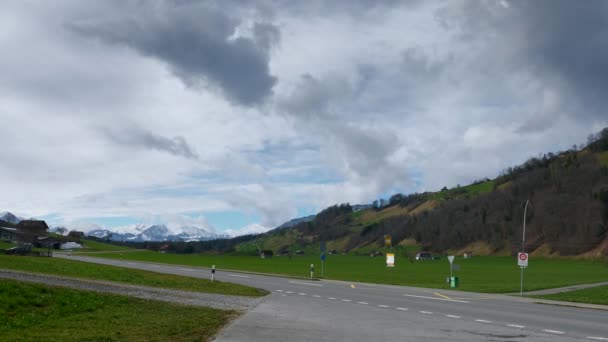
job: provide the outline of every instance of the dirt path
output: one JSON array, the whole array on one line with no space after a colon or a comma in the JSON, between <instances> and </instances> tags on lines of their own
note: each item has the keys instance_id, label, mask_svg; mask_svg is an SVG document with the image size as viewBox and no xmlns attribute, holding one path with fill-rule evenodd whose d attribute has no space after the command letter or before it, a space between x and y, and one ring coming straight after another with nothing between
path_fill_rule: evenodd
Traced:
<instances>
[{"instance_id":1,"label":"dirt path","mask_svg":"<svg viewBox=\"0 0 608 342\"><path fill-rule=\"evenodd\" d=\"M261 302L263 298L255 298L185 291L125 284L107 281L87 280L69 277L24 272L2 269L0 269L0 278L37 283L48 285L66 287L83 290L124 295L145 299L162 301L181 304L210 307L221 309L242 311L251 309Z\"/></svg>"}]
</instances>

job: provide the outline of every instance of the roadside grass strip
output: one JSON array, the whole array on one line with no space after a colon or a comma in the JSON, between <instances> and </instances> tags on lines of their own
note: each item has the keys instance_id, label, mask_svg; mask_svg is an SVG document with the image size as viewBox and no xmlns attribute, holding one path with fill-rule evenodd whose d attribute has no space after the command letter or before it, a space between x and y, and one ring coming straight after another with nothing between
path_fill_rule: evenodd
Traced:
<instances>
[{"instance_id":1,"label":"roadside grass strip","mask_svg":"<svg viewBox=\"0 0 608 342\"><path fill-rule=\"evenodd\" d=\"M120 267L96 264L64 259L26 256L0 255L0 268L21 271L79 278L85 279L111 281L133 285L138 285L207 293L215 293L219 294L249 296L253 297L267 295L267 291L238 284L217 281L213 282L207 279L195 278Z\"/></svg>"},{"instance_id":2,"label":"roadside grass strip","mask_svg":"<svg viewBox=\"0 0 608 342\"><path fill-rule=\"evenodd\" d=\"M546 295L542 295L530 296L534 298L573 302L586 303L591 304L608 305L608 286L599 286L595 287L578 290Z\"/></svg>"},{"instance_id":3,"label":"roadside grass strip","mask_svg":"<svg viewBox=\"0 0 608 342\"><path fill-rule=\"evenodd\" d=\"M0 284L0 340L7 341L161 341L209 341L221 328L238 314L234 311L230 311L174 304L115 295L26 283L3 279Z\"/></svg>"}]
</instances>

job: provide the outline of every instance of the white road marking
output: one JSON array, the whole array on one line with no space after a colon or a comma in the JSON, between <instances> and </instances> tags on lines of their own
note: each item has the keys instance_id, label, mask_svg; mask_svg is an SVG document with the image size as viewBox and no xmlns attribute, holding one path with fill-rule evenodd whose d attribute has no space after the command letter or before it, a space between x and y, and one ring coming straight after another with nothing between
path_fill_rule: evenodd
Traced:
<instances>
[{"instance_id":1,"label":"white road marking","mask_svg":"<svg viewBox=\"0 0 608 342\"><path fill-rule=\"evenodd\" d=\"M378 307L387 308L390 306L384 305L378 305Z\"/></svg>"},{"instance_id":2,"label":"white road marking","mask_svg":"<svg viewBox=\"0 0 608 342\"><path fill-rule=\"evenodd\" d=\"M283 290L275 290L278 292L283 292Z\"/></svg>"},{"instance_id":3,"label":"white road marking","mask_svg":"<svg viewBox=\"0 0 608 342\"><path fill-rule=\"evenodd\" d=\"M332 300L336 300L336 298L332 297L328 297L328 299Z\"/></svg>"},{"instance_id":4,"label":"white road marking","mask_svg":"<svg viewBox=\"0 0 608 342\"><path fill-rule=\"evenodd\" d=\"M299 295L304 296L307 294L305 293L298 293Z\"/></svg>"},{"instance_id":5,"label":"white road marking","mask_svg":"<svg viewBox=\"0 0 608 342\"><path fill-rule=\"evenodd\" d=\"M447 301L454 302L465 303L469 303L469 301L467 301L451 299L440 298L423 296L414 295L404 294L403 296L418 298L428 299L435 300Z\"/></svg>"},{"instance_id":6,"label":"white road marking","mask_svg":"<svg viewBox=\"0 0 608 342\"><path fill-rule=\"evenodd\" d=\"M290 291L286 291L287 294L291 294L294 292Z\"/></svg>"},{"instance_id":7,"label":"white road marking","mask_svg":"<svg viewBox=\"0 0 608 342\"><path fill-rule=\"evenodd\" d=\"M135 265L135 263L131 262L127 262L128 265Z\"/></svg>"},{"instance_id":8,"label":"white road marking","mask_svg":"<svg viewBox=\"0 0 608 342\"><path fill-rule=\"evenodd\" d=\"M300 282L293 281L289 281L289 283L296 284L306 285L313 286L321 287L324 285L319 284L315 284Z\"/></svg>"},{"instance_id":9,"label":"white road marking","mask_svg":"<svg viewBox=\"0 0 608 342\"><path fill-rule=\"evenodd\" d=\"M476 322L485 323L492 323L492 321L485 320L481 319L475 319Z\"/></svg>"},{"instance_id":10,"label":"white road marking","mask_svg":"<svg viewBox=\"0 0 608 342\"><path fill-rule=\"evenodd\" d=\"M525 326L513 324L508 324L506 325L510 327L522 329L526 327Z\"/></svg>"},{"instance_id":11,"label":"white road marking","mask_svg":"<svg viewBox=\"0 0 608 342\"><path fill-rule=\"evenodd\" d=\"M369 304L366 302L357 302L358 304L367 305Z\"/></svg>"},{"instance_id":12,"label":"white road marking","mask_svg":"<svg viewBox=\"0 0 608 342\"><path fill-rule=\"evenodd\" d=\"M183 268L179 268L180 270L190 272L194 272L194 270L190 269Z\"/></svg>"},{"instance_id":13,"label":"white road marking","mask_svg":"<svg viewBox=\"0 0 608 342\"><path fill-rule=\"evenodd\" d=\"M432 315L432 312L424 311L418 311L423 314Z\"/></svg>"},{"instance_id":14,"label":"white road marking","mask_svg":"<svg viewBox=\"0 0 608 342\"><path fill-rule=\"evenodd\" d=\"M403 311L407 311L409 309L401 307L398 307L395 309Z\"/></svg>"},{"instance_id":15,"label":"white road marking","mask_svg":"<svg viewBox=\"0 0 608 342\"><path fill-rule=\"evenodd\" d=\"M227 274L230 276L235 277L245 278L249 278L251 277L243 275L231 274Z\"/></svg>"},{"instance_id":16,"label":"white road marking","mask_svg":"<svg viewBox=\"0 0 608 342\"><path fill-rule=\"evenodd\" d=\"M313 295L313 297L317 298L321 298L321 296L319 295Z\"/></svg>"},{"instance_id":17,"label":"white road marking","mask_svg":"<svg viewBox=\"0 0 608 342\"><path fill-rule=\"evenodd\" d=\"M461 316L451 315L446 315L445 317L458 319L462 317Z\"/></svg>"},{"instance_id":18,"label":"white road marking","mask_svg":"<svg viewBox=\"0 0 608 342\"><path fill-rule=\"evenodd\" d=\"M288 295L283 294L280 296L285 297Z\"/></svg>"},{"instance_id":19,"label":"white road marking","mask_svg":"<svg viewBox=\"0 0 608 342\"><path fill-rule=\"evenodd\" d=\"M585 338L589 339L603 341L608 341L608 338L600 337L589 336Z\"/></svg>"},{"instance_id":20,"label":"white road marking","mask_svg":"<svg viewBox=\"0 0 608 342\"><path fill-rule=\"evenodd\" d=\"M156 268L160 268L162 266L156 265L152 265L152 267Z\"/></svg>"},{"instance_id":21,"label":"white road marking","mask_svg":"<svg viewBox=\"0 0 608 342\"><path fill-rule=\"evenodd\" d=\"M544 329L541 331L553 334L565 334L564 332L555 330Z\"/></svg>"},{"instance_id":22,"label":"white road marking","mask_svg":"<svg viewBox=\"0 0 608 342\"><path fill-rule=\"evenodd\" d=\"M351 302L351 300L349 299L342 299L342 301L347 302Z\"/></svg>"}]
</instances>

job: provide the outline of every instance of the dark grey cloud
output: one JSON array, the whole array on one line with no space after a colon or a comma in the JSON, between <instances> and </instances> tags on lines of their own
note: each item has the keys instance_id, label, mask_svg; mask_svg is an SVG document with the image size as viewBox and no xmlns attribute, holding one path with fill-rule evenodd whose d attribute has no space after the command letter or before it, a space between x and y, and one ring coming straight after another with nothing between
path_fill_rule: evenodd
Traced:
<instances>
[{"instance_id":1,"label":"dark grey cloud","mask_svg":"<svg viewBox=\"0 0 608 342\"><path fill-rule=\"evenodd\" d=\"M237 32L242 22L230 16L226 12L203 5L183 3L173 6L169 3L163 3L159 6L147 6L148 3L140 3L146 6L135 6L131 8L117 8L116 12L103 19L81 20L67 24L71 30L86 36L98 38L108 43L125 45L144 55L158 59L168 64L173 72L189 86L207 85L220 89L231 102L241 105L252 105L261 103L270 95L277 80L270 74L269 65L271 47L279 41L280 33L276 26L266 23L254 23L251 34L247 35ZM122 15L119 11L131 12L131 16Z\"/></svg>"},{"instance_id":2,"label":"dark grey cloud","mask_svg":"<svg viewBox=\"0 0 608 342\"><path fill-rule=\"evenodd\" d=\"M526 1L517 0L491 1L472 1L449 2L449 6L438 12L437 18L449 29L458 29L460 40L472 45L484 41L486 60L495 62L492 66L493 72L501 73L507 77L517 72L526 72L537 77L539 81L558 90L560 96L569 107L564 109L572 115L601 118L606 116L604 108L608 105L608 99L605 95L608 84L608 2L601 0L578 1L562 0L548 0Z\"/></svg>"},{"instance_id":3,"label":"dark grey cloud","mask_svg":"<svg viewBox=\"0 0 608 342\"><path fill-rule=\"evenodd\" d=\"M190 159L198 159L198 156L194 149L189 145L185 138L181 136L177 136L170 138L144 130L145 129L133 127L126 129L109 129L105 128L101 129L102 134L116 143L123 145L138 147L159 151Z\"/></svg>"}]
</instances>

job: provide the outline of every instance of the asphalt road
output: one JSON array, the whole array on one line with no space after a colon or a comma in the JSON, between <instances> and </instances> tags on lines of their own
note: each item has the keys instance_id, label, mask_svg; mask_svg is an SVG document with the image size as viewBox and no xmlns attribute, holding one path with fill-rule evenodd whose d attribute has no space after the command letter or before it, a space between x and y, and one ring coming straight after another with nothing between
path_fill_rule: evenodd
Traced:
<instances>
[{"instance_id":1,"label":"asphalt road","mask_svg":"<svg viewBox=\"0 0 608 342\"><path fill-rule=\"evenodd\" d=\"M218 270L215 275L217 280L237 283L266 289L272 293L254 309L248 312L229 326L217 337L217 341L608 341L608 310L536 304L534 300L509 296L407 287L333 281L311 281ZM210 270L200 268L75 256L59 256L65 258L202 278L210 278Z\"/></svg>"}]
</instances>

